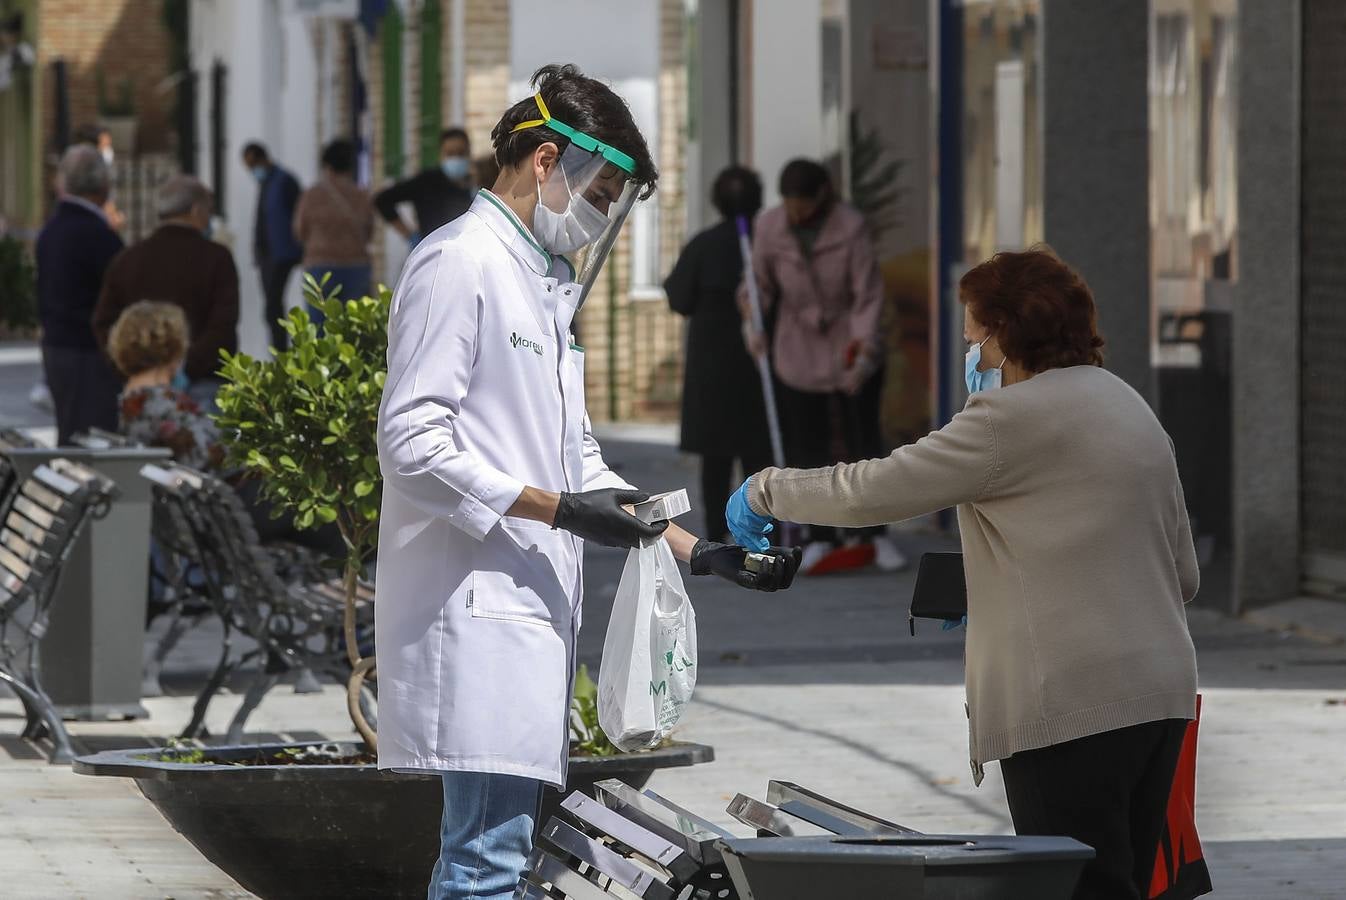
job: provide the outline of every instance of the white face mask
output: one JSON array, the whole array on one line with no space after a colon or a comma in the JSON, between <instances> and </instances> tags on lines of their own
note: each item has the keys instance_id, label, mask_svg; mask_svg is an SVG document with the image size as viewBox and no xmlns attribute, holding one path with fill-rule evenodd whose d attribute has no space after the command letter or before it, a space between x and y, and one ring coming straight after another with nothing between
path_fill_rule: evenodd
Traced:
<instances>
[{"instance_id":1,"label":"white face mask","mask_svg":"<svg viewBox=\"0 0 1346 900\"><path fill-rule=\"evenodd\" d=\"M566 190L569 197L566 211L559 213L547 206L542 200L542 184L538 182L538 201L534 214L533 228L534 234L543 248L552 253L563 254L572 252L591 243L599 237L608 223L608 218L586 199L571 192L566 179ZM566 177L563 168L560 172L563 181Z\"/></svg>"}]
</instances>

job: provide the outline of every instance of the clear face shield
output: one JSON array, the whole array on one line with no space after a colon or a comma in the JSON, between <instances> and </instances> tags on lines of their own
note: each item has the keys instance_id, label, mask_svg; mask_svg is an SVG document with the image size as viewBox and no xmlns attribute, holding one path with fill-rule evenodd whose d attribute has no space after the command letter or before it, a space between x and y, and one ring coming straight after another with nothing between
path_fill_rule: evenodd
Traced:
<instances>
[{"instance_id":1,"label":"clear face shield","mask_svg":"<svg viewBox=\"0 0 1346 900\"><path fill-rule=\"evenodd\" d=\"M635 170L635 162L630 156L550 117L542 98L538 96L536 100L544 119L521 123L515 131L544 125L571 140L560 159L539 187L538 206L534 213L533 231L540 244L548 251L566 256L576 267L575 281L582 287L577 307L583 304L640 193L640 186L629 179Z\"/></svg>"}]
</instances>

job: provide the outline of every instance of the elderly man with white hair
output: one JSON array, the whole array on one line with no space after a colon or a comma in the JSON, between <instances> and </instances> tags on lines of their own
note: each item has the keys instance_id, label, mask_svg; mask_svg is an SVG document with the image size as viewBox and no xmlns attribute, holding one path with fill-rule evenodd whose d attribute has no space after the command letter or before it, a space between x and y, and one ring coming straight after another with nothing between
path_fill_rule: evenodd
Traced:
<instances>
[{"instance_id":1,"label":"elderly man with white hair","mask_svg":"<svg viewBox=\"0 0 1346 900\"><path fill-rule=\"evenodd\" d=\"M208 239L214 199L209 189L196 178L180 174L165 181L158 190L157 201L160 226L146 238L123 251L110 265L92 322L100 345L106 347L108 333L122 311L139 300L169 302L182 308L189 324L189 345L183 373L188 391L202 406L211 407L218 384L219 350L236 351L239 308L239 279L230 249Z\"/></svg>"},{"instance_id":2,"label":"elderly man with white hair","mask_svg":"<svg viewBox=\"0 0 1346 900\"><path fill-rule=\"evenodd\" d=\"M110 172L98 150L85 144L69 147L60 161L58 174L61 193L54 212L39 234L36 247L38 301L43 334L42 343L44 370L55 408L59 444L67 444L73 435L93 427L116 429L119 375L99 349L91 323L107 268L124 244L107 222L103 207L110 190Z\"/></svg>"}]
</instances>

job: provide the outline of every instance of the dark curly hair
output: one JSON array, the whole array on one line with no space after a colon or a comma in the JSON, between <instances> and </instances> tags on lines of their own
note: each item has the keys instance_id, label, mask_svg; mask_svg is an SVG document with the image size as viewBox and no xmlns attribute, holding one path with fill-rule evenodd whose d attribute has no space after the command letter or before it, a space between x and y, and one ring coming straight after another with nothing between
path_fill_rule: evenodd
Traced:
<instances>
[{"instance_id":1,"label":"dark curly hair","mask_svg":"<svg viewBox=\"0 0 1346 900\"><path fill-rule=\"evenodd\" d=\"M726 168L717 175L712 188L712 203L722 216L727 219L732 219L738 216L753 216L761 209L763 189L761 180L755 171L743 166L734 165Z\"/></svg>"},{"instance_id":2,"label":"dark curly hair","mask_svg":"<svg viewBox=\"0 0 1346 900\"><path fill-rule=\"evenodd\" d=\"M959 281L960 301L966 304L976 322L986 327L1006 357L1029 372L1080 365L1102 366L1104 341L1097 328L1097 310L1092 292L1081 276L1069 267L1047 245L1038 245L1022 252L1003 251L966 272Z\"/></svg>"},{"instance_id":3,"label":"dark curly hair","mask_svg":"<svg viewBox=\"0 0 1346 900\"><path fill-rule=\"evenodd\" d=\"M127 307L120 315L109 332L107 351L119 370L127 377L180 361L186 353L188 342L188 328L183 310L175 304L142 300Z\"/></svg>"},{"instance_id":4,"label":"dark curly hair","mask_svg":"<svg viewBox=\"0 0 1346 900\"><path fill-rule=\"evenodd\" d=\"M339 138L333 140L324 147L321 156L321 164L327 167L337 174L350 174L354 172L358 161L358 152L354 142L345 138Z\"/></svg>"},{"instance_id":5,"label":"dark curly hair","mask_svg":"<svg viewBox=\"0 0 1346 900\"><path fill-rule=\"evenodd\" d=\"M636 126L625 101L602 82L586 76L574 65L551 64L538 69L531 82L536 92L540 93L551 114L561 122L629 155L634 159L636 171L630 178L642 189L641 199L648 198L654 191L659 176L644 138ZM563 153L570 140L544 125L512 133L512 129L520 123L540 118L536 100L530 96L510 107L491 132L497 163L503 168L517 166L544 143L553 142Z\"/></svg>"}]
</instances>

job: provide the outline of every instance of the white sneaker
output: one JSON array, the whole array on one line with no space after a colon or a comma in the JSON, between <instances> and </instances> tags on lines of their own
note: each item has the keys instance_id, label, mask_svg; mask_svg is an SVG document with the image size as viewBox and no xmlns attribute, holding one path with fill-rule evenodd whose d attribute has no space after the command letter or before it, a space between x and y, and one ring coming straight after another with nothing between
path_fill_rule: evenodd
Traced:
<instances>
[{"instance_id":1,"label":"white sneaker","mask_svg":"<svg viewBox=\"0 0 1346 900\"><path fill-rule=\"evenodd\" d=\"M898 548L892 539L886 535L878 535L872 541L875 551L875 565L883 572L895 572L905 569L908 564L907 558Z\"/></svg>"},{"instance_id":2,"label":"white sneaker","mask_svg":"<svg viewBox=\"0 0 1346 900\"><path fill-rule=\"evenodd\" d=\"M803 574L809 574L810 570L831 553L833 548L829 542L823 541L813 541L804 546L798 571Z\"/></svg>"},{"instance_id":3,"label":"white sneaker","mask_svg":"<svg viewBox=\"0 0 1346 900\"><path fill-rule=\"evenodd\" d=\"M49 389L47 385L44 381L38 381L32 388L28 396L30 404L37 408L49 413L54 412L54 403Z\"/></svg>"}]
</instances>

